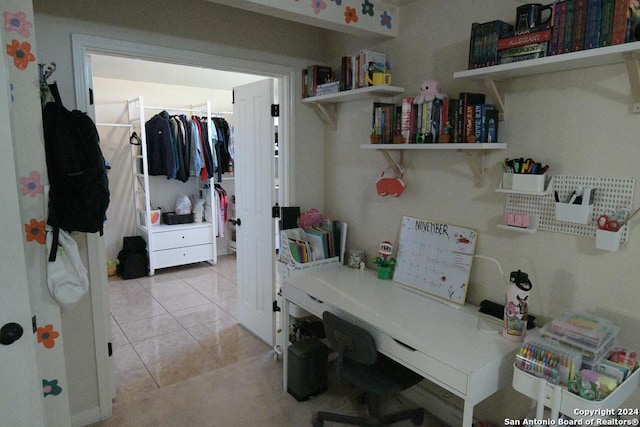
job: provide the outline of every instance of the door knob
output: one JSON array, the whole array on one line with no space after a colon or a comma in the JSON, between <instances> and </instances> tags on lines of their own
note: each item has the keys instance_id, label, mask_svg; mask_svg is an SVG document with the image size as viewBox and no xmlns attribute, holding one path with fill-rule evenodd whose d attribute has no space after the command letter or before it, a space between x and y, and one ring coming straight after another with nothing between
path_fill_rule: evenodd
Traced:
<instances>
[{"instance_id":1,"label":"door knob","mask_svg":"<svg viewBox=\"0 0 640 427\"><path fill-rule=\"evenodd\" d=\"M16 323L11 322L6 324L0 328L0 344L5 345L9 345L21 338L24 332L22 326Z\"/></svg>"},{"instance_id":2,"label":"door knob","mask_svg":"<svg viewBox=\"0 0 640 427\"><path fill-rule=\"evenodd\" d=\"M234 225L240 226L241 224L241 219L239 218L235 218L230 219L230 222Z\"/></svg>"}]
</instances>

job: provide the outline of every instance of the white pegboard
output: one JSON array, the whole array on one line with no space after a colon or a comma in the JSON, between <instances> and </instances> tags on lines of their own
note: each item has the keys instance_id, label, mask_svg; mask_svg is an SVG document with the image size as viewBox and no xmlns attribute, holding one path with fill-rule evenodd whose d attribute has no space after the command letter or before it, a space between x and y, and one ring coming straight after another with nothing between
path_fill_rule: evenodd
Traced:
<instances>
[{"instance_id":1,"label":"white pegboard","mask_svg":"<svg viewBox=\"0 0 640 427\"><path fill-rule=\"evenodd\" d=\"M615 178L555 175L551 179L547 193L540 195L536 195L516 193L507 193L505 212L520 212L538 216L538 230L564 233L576 235L594 237L596 233L596 220L607 209L619 209L624 208L632 210L635 184L635 178ZM556 220L556 205L554 192L558 193L560 202L565 200L579 187L591 187L595 188L593 203L593 210L587 224L581 224ZM621 241L626 243L628 235L628 226L624 226L621 232Z\"/></svg>"}]
</instances>

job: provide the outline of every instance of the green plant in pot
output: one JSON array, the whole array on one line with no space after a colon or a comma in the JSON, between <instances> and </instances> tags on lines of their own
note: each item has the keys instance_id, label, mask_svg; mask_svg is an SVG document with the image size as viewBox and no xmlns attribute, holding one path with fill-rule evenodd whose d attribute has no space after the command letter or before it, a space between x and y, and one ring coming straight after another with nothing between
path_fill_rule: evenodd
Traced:
<instances>
[{"instance_id":1,"label":"green plant in pot","mask_svg":"<svg viewBox=\"0 0 640 427\"><path fill-rule=\"evenodd\" d=\"M387 258L385 259L380 257L376 257L373 262L377 265L378 277L380 279L387 280L391 280L396 262L395 258Z\"/></svg>"}]
</instances>

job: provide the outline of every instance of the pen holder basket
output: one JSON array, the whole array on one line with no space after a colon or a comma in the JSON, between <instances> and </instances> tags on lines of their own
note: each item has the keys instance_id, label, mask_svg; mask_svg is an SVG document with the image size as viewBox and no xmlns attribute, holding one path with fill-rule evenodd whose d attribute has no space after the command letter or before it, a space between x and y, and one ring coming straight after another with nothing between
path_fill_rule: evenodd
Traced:
<instances>
[{"instance_id":1,"label":"pen holder basket","mask_svg":"<svg viewBox=\"0 0 640 427\"><path fill-rule=\"evenodd\" d=\"M543 174L539 175L533 174L504 173L502 183L502 189L509 190L531 192L544 192L547 174Z\"/></svg>"},{"instance_id":2,"label":"pen holder basket","mask_svg":"<svg viewBox=\"0 0 640 427\"><path fill-rule=\"evenodd\" d=\"M580 224L589 224L593 210L593 205L588 205L564 203L556 203L555 215L557 221L577 223Z\"/></svg>"},{"instance_id":3,"label":"pen holder basket","mask_svg":"<svg viewBox=\"0 0 640 427\"><path fill-rule=\"evenodd\" d=\"M613 252L618 251L622 233L622 228L617 231L617 232L599 229L596 229L596 248L599 249Z\"/></svg>"}]
</instances>

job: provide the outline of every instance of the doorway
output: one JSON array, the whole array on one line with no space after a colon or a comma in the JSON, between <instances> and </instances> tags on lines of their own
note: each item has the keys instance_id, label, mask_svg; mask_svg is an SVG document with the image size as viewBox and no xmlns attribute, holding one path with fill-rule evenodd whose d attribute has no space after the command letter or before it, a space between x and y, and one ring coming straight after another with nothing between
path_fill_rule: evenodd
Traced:
<instances>
[{"instance_id":1,"label":"doorway","mask_svg":"<svg viewBox=\"0 0 640 427\"><path fill-rule=\"evenodd\" d=\"M154 46L149 46L88 36L74 35L72 40L76 77L76 108L95 114L94 106L89 102L93 75L90 58L93 55L102 55L121 58L138 59L177 66L187 66L196 68L229 72L276 79L278 83L277 97L281 100L279 131L278 201L281 205L289 203L289 159L288 155L291 137L291 121L292 113L291 102L295 70L293 68L193 53ZM100 348L104 342L109 341L109 327L98 327L109 322L108 306L106 311L94 311L95 336L96 348ZM98 379L102 397L111 392L108 386L110 381ZM103 371L103 376L108 377L108 371L111 361L107 360L102 363L98 360L99 371ZM270 281L264 281L264 286L268 286L271 290L268 294L273 295L275 277ZM101 298L100 291L96 289L97 296L92 294L92 298ZM121 191L131 191L128 187ZM102 279L97 278L97 283Z\"/></svg>"}]
</instances>

